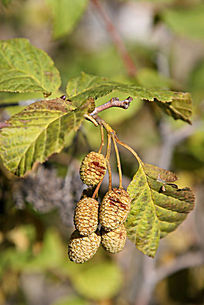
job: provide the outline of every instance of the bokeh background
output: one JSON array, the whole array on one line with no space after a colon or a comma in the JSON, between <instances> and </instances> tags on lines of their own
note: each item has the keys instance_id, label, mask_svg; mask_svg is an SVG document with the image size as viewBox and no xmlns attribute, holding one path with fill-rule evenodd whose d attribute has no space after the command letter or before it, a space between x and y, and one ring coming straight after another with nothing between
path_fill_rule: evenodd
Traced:
<instances>
[{"instance_id":1,"label":"bokeh background","mask_svg":"<svg viewBox=\"0 0 204 305\"><path fill-rule=\"evenodd\" d=\"M155 259L150 259L137 250L131 242L127 242L125 249L118 255L109 255L101 248L91 261L82 265L71 263L67 257L67 246L70 235L73 230L73 211L84 187L79 178L79 170L80 162L85 154L92 150L97 150L100 143L100 133L91 123L85 122L67 147L57 155L53 155L45 164L40 165L23 179L14 178L0 165L0 304L11 305L113 305L139 305L156 304L161 305L204 304L204 4L202 0L161 0L131 1L57 0L0 0L0 39L8 39L18 37L28 38L32 44L46 51L53 59L62 76L61 94L70 78L78 76L81 71L107 77L117 81L134 83L142 86L191 92L193 99L193 117L191 126L183 122L168 117L153 105L144 103L132 104L127 111L115 109L105 111L103 117L115 128L120 139L131 145L145 161L174 171L179 177L179 186L191 186L196 194L196 207L178 229L162 240ZM0 94L0 119L4 120L41 96L28 94L20 95ZM123 185L127 186L137 167L134 158L122 148L120 152L123 170ZM118 177L114 157L112 163L114 185L118 185ZM107 189L108 178L104 179L100 193L101 197ZM128 57L129 65L124 59L124 53Z\"/></svg>"}]
</instances>

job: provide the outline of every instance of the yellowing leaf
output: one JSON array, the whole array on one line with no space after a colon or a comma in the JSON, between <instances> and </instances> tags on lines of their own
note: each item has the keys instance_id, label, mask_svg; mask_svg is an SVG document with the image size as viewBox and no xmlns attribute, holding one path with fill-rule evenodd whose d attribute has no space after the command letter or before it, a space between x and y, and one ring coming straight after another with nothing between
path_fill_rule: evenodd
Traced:
<instances>
[{"instance_id":1,"label":"yellowing leaf","mask_svg":"<svg viewBox=\"0 0 204 305\"><path fill-rule=\"evenodd\" d=\"M4 126L1 130L0 145L0 154L4 164L11 172L19 176L23 176L27 171L31 170L35 162L44 162L50 155L61 151L65 144L67 135L72 131L76 131L80 126L84 118L84 114L88 112L89 106L89 102L84 102L80 108L73 107L71 103L58 98L53 100L46 100L34 103L27 107L21 112L15 115L9 120L5 122Z\"/></svg>"},{"instance_id":2,"label":"yellowing leaf","mask_svg":"<svg viewBox=\"0 0 204 305\"><path fill-rule=\"evenodd\" d=\"M129 96L133 97L134 101L132 102L145 101L153 102L163 109L167 114L171 116L175 119L180 119L189 123L191 122L190 120L192 113L192 102L191 97L189 93L173 92L172 91L155 89L145 88L130 84L124 84L112 81L105 78L82 73L79 77L73 79L68 82L66 90L68 96L73 102L77 106L82 100L86 100L91 97L98 100L100 103L100 99L106 96L112 92L115 97L114 93L117 92L123 93L126 98Z\"/></svg>"},{"instance_id":3,"label":"yellowing leaf","mask_svg":"<svg viewBox=\"0 0 204 305\"><path fill-rule=\"evenodd\" d=\"M179 189L174 183L177 179L175 174L155 166L148 164L144 164L138 157L139 167L128 188L128 192L132 199L131 209L126 223L126 227L129 239L133 241L138 249L148 256L153 257L155 256L159 243L159 239L176 229L181 222L185 219L187 215L194 207L194 195L190 188Z\"/></svg>"},{"instance_id":4,"label":"yellowing leaf","mask_svg":"<svg viewBox=\"0 0 204 305\"><path fill-rule=\"evenodd\" d=\"M30 44L28 40L19 38L5 41L0 41L0 91L17 92L36 92L36 91L44 93L48 95L53 92L57 91L61 84L61 81L59 73L54 64L51 58L43 51L38 49Z\"/></svg>"}]
</instances>

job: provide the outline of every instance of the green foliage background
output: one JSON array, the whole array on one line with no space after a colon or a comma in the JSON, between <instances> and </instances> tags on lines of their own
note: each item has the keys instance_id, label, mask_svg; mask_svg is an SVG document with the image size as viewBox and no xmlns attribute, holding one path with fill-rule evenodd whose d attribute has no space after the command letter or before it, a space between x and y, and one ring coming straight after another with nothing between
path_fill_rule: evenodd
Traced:
<instances>
[{"instance_id":1,"label":"green foliage background","mask_svg":"<svg viewBox=\"0 0 204 305\"><path fill-rule=\"evenodd\" d=\"M137 101L127 110L110 109L101 116L116 129L119 137L132 146L146 162L160 165L160 155L170 134L175 139L182 132L188 136L181 138L173 147L170 169L176 172L180 178L178 182L180 187L189 186L195 190L197 197L197 208L177 230L162 241L156 261L158 266L166 266L179 256L189 252L193 249L201 249L203 244L202 237L204 233L203 223L204 145L203 101L204 97L203 81L204 77L204 45L204 11L202 1L197 0L191 1L158 0L146 1L101 1L114 20L119 11L129 6L137 11L140 5L152 11L151 34L156 36L162 28L167 48L162 43L163 38L159 37L159 42L130 40L124 36L124 40L137 68L136 78L129 78L124 65L112 42L107 38L97 46L87 38L95 26L98 33L104 32L103 22L94 7L87 1L40 1L2 0L0 6L0 40L6 40L18 37L29 39L33 46L27 45L35 54L35 47L45 50L51 57L55 63L47 59L44 52L33 60L26 56L25 45L18 45L20 66L25 68L17 73L19 61L10 65L5 61L6 57L15 58L8 43L0 49L0 89L2 84L7 85L7 91L16 91L20 93L0 93L0 113L2 121L24 109L26 101L34 99L44 99L43 91L52 100L67 91L67 95L75 99L76 108L80 102L80 97L73 93L74 83L70 81L74 78L79 89L82 82L80 71L97 75L92 91L99 95L99 87L96 91L97 78L101 84L101 77L108 77L111 88L106 95L98 98L97 105L105 102L113 96L123 98L133 94ZM70 195L68 206L63 200L68 193L62 191L64 180L75 194L82 186L75 176L78 171L79 162L90 149L96 150L100 142L99 132L90 122L85 122L75 137L71 134L67 139L61 138L67 146L59 155L54 155L40 168L41 172L30 174L21 180L14 178L1 164L0 189L0 278L0 304L56 304L60 305L77 304L135 304L139 300L141 287L145 287L145 267L148 261L129 242L121 255L109 256L101 248L93 260L81 266L72 264L67 258L67 243L73 227L71 219L76 198ZM203 302L204 274L202 265L197 268L186 268L183 273L169 275L155 286L148 304L155 301L159 304L199 304ZM193 100L192 132L188 132L189 128L186 123L180 120L176 121L164 114L162 110L174 116L178 115L176 102L172 111L162 105L162 101L172 96L162 96L157 104L141 101L141 99L151 100L160 89L191 92ZM124 180L132 178L138 167L138 163L125 151L121 150ZM50 67L52 74L40 75L41 66ZM27 92L22 94L20 80L26 82ZM144 92L135 89L141 86L152 89ZM161 128L163 123L168 130L167 134L163 135ZM190 120L191 113L181 113L186 120ZM60 150L61 141L57 149L53 138L54 151ZM56 68L60 71L62 78L62 87ZM115 82L125 84L122 91ZM10 81L14 77L19 78L15 84ZM87 91L77 94L86 96ZM23 165L18 169L24 173ZM106 191L104 186L101 195ZM49 147L49 155L53 148ZM36 298L31 294L35 291ZM185 283L184 289L181 283Z\"/></svg>"}]
</instances>

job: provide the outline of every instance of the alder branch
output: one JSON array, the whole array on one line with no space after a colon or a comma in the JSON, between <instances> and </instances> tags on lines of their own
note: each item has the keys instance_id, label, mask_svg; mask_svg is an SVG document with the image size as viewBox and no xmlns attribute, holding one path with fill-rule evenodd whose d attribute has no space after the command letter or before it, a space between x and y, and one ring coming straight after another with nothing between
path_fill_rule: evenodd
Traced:
<instances>
[{"instance_id":1,"label":"alder branch","mask_svg":"<svg viewBox=\"0 0 204 305\"><path fill-rule=\"evenodd\" d=\"M129 109L128 108L130 104L133 99L132 97L128 97L128 98L122 101L118 100L120 99L116 97L112 97L111 100L106 103L99 106L94 109L95 110L88 115L90 116L94 116L98 114L98 113L103 111L112 107L117 107L125 109Z\"/></svg>"},{"instance_id":2,"label":"alder branch","mask_svg":"<svg viewBox=\"0 0 204 305\"><path fill-rule=\"evenodd\" d=\"M93 4L102 18L106 26L108 32L117 50L123 61L126 68L127 72L130 77L135 77L137 70L133 61L129 54L125 45L119 34L116 29L112 22L111 18L109 17L104 9L101 4L99 0L91 0Z\"/></svg>"}]
</instances>

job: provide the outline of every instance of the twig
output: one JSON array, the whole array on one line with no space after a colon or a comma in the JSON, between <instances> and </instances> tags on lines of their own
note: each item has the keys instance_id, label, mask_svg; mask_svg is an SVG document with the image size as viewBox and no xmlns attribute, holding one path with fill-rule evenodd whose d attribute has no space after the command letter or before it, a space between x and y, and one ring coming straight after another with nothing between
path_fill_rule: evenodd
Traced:
<instances>
[{"instance_id":1,"label":"twig","mask_svg":"<svg viewBox=\"0 0 204 305\"><path fill-rule=\"evenodd\" d=\"M106 26L107 30L108 34L109 33L116 48L123 61L126 68L127 72L130 77L135 77L136 73L136 69L135 65L128 52L124 43L116 29L112 22L112 21L102 6L99 0L91 0L93 4L94 5L101 16Z\"/></svg>"},{"instance_id":2,"label":"twig","mask_svg":"<svg viewBox=\"0 0 204 305\"><path fill-rule=\"evenodd\" d=\"M128 108L130 104L133 99L132 97L128 97L128 98L122 101L119 100L119 98L113 97L111 100L106 103L95 108L95 110L88 115L92 117L94 116L98 114L98 113L103 111L112 107L119 107L124 109L128 109Z\"/></svg>"},{"instance_id":3,"label":"twig","mask_svg":"<svg viewBox=\"0 0 204 305\"><path fill-rule=\"evenodd\" d=\"M88 120L92 122L97 128L98 126L98 124L96 120L91 116L87 114L85 114L84 117Z\"/></svg>"},{"instance_id":4,"label":"twig","mask_svg":"<svg viewBox=\"0 0 204 305\"><path fill-rule=\"evenodd\" d=\"M97 195L98 197L98 192L103 181L103 179L101 179L101 180L98 184L92 196L92 197L94 200Z\"/></svg>"}]
</instances>

